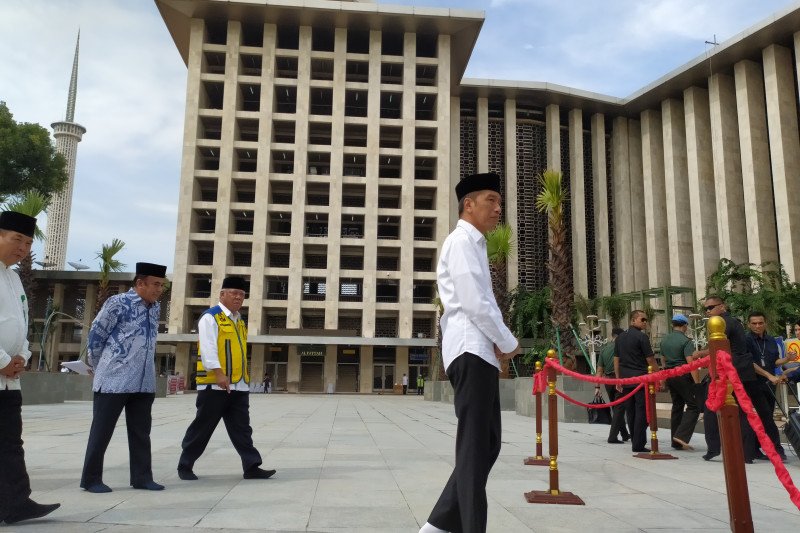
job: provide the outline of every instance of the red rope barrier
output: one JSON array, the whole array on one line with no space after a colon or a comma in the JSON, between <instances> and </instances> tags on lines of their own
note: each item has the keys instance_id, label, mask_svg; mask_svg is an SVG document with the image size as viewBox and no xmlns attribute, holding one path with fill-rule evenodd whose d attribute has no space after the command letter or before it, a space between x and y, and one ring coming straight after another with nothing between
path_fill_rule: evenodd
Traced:
<instances>
[{"instance_id":1,"label":"red rope barrier","mask_svg":"<svg viewBox=\"0 0 800 533\"><path fill-rule=\"evenodd\" d=\"M731 356L720 349L717 353L717 364L719 375L724 376L732 383L737 399L757 437L761 447L766 453L774 467L777 477L789 494L790 499L800 510L800 491L794 484L785 466L782 462L773 443L766 434L764 427L747 394L731 361ZM712 408L710 390L707 405L709 409L716 410ZM717 404L719 398L715 396L714 401L717 408L721 407L721 403ZM714 391L718 395L720 391Z\"/></svg>"},{"instance_id":2,"label":"red rope barrier","mask_svg":"<svg viewBox=\"0 0 800 533\"><path fill-rule=\"evenodd\" d=\"M582 381L599 384L620 385L635 385L656 382L683 375L698 369L709 365L709 357L707 356L682 366L640 376L619 379L600 377L579 373L568 369L564 367L556 361L550 358L546 359L545 363L545 367L549 365L554 367L558 372ZM540 372L534 376L533 393L539 392L543 393L546 389L547 385L546 376L544 372Z\"/></svg>"},{"instance_id":3,"label":"red rope barrier","mask_svg":"<svg viewBox=\"0 0 800 533\"><path fill-rule=\"evenodd\" d=\"M614 401L609 403L599 404L586 404L568 396L562 391L557 389L555 390L556 394L572 404L587 408L596 409L609 407L613 407L625 402L644 386L644 384L640 384L629 393L623 397L621 397Z\"/></svg>"}]
</instances>

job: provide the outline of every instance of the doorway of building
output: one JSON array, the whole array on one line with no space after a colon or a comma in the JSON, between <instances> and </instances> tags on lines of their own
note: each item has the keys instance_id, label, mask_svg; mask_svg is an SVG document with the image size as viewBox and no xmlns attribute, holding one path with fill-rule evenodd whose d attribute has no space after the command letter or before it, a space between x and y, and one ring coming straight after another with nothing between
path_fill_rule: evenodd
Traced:
<instances>
[{"instance_id":1,"label":"doorway of building","mask_svg":"<svg viewBox=\"0 0 800 533\"><path fill-rule=\"evenodd\" d=\"M409 364L409 391L413 390L416 391L417 387L417 379L419 375L422 375L426 381L429 379L428 372L428 365L414 364Z\"/></svg>"},{"instance_id":2,"label":"doorway of building","mask_svg":"<svg viewBox=\"0 0 800 533\"><path fill-rule=\"evenodd\" d=\"M375 364L373 368L373 391L378 392L386 392L384 391L392 392L394 384L395 364Z\"/></svg>"},{"instance_id":3,"label":"doorway of building","mask_svg":"<svg viewBox=\"0 0 800 533\"><path fill-rule=\"evenodd\" d=\"M287 391L287 362L265 362L265 372L269 374L271 379L272 392L281 391Z\"/></svg>"},{"instance_id":4,"label":"doorway of building","mask_svg":"<svg viewBox=\"0 0 800 533\"><path fill-rule=\"evenodd\" d=\"M336 392L359 392L359 378L360 358L359 347L355 346L348 346L339 346L337 352L337 361Z\"/></svg>"},{"instance_id":5,"label":"doorway of building","mask_svg":"<svg viewBox=\"0 0 800 533\"><path fill-rule=\"evenodd\" d=\"M303 361L301 365L300 388L300 392L308 392L319 393L324 392L324 365L322 361L317 362Z\"/></svg>"}]
</instances>

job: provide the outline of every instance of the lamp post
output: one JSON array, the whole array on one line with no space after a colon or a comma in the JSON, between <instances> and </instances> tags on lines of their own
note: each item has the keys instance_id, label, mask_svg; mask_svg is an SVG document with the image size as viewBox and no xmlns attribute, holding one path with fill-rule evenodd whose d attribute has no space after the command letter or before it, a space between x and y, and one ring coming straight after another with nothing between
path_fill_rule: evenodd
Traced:
<instances>
[{"instance_id":1,"label":"lamp post","mask_svg":"<svg viewBox=\"0 0 800 533\"><path fill-rule=\"evenodd\" d=\"M40 353L38 365L38 371L42 371L45 366L48 372L51 370L45 353L50 327L55 317L62 316L76 321L81 328L82 326L79 320L75 317L62 312L53 310L46 318L44 324L40 345Z\"/></svg>"},{"instance_id":2,"label":"lamp post","mask_svg":"<svg viewBox=\"0 0 800 533\"><path fill-rule=\"evenodd\" d=\"M605 324L609 321L606 319L599 319L597 315L586 315L586 322L580 322L578 326L586 327L587 331L585 335L579 340L589 349L592 371L596 368L596 349L605 344L607 341L600 333L600 324Z\"/></svg>"},{"instance_id":3,"label":"lamp post","mask_svg":"<svg viewBox=\"0 0 800 533\"><path fill-rule=\"evenodd\" d=\"M688 317L690 321L689 328L692 333L692 339L695 347L695 351L698 351L706 346L707 342L706 333L706 323L709 319L697 313L691 313Z\"/></svg>"}]
</instances>

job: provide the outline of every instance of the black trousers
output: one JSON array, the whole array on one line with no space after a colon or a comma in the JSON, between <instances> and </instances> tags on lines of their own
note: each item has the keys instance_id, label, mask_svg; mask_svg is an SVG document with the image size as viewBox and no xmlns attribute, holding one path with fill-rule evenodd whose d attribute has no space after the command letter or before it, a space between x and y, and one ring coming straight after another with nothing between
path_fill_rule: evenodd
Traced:
<instances>
[{"instance_id":1,"label":"black trousers","mask_svg":"<svg viewBox=\"0 0 800 533\"><path fill-rule=\"evenodd\" d=\"M220 420L223 420L230 439L241 459L243 471L262 465L262 457L253 445L249 414L249 392L216 390L206 386L198 391L196 403L197 410L195 419L188 428L182 443L182 451L177 468L191 470L206 448L210 439Z\"/></svg>"},{"instance_id":2,"label":"black trousers","mask_svg":"<svg viewBox=\"0 0 800 533\"><path fill-rule=\"evenodd\" d=\"M742 382L746 392L750 398L765 428L766 433L779 452L783 450L780 443L778 431L764 395L762 384L757 381ZM753 460L757 452L759 445L756 436L743 411L740 408L739 413L744 460ZM704 427L708 452L719 453L721 448L718 421L715 413L706 407L704 411Z\"/></svg>"},{"instance_id":3,"label":"black trousers","mask_svg":"<svg viewBox=\"0 0 800 533\"><path fill-rule=\"evenodd\" d=\"M625 403L612 408L612 412L613 414L609 433L608 440L618 439L620 436L624 441L630 438L629 430L626 424L625 415ZM610 385L604 385L610 402L616 401L615 400L622 395L616 390L616 386Z\"/></svg>"},{"instance_id":4,"label":"black trousers","mask_svg":"<svg viewBox=\"0 0 800 533\"><path fill-rule=\"evenodd\" d=\"M487 508L486 485L490 471L499 454L501 445L501 425L499 391L499 374L498 369L476 355L466 352L454 360L447 369L447 375L454 389L454 399L455 413L458 419L455 467L427 521L438 528L454 533L485 533L487 526Z\"/></svg>"},{"instance_id":5,"label":"black trousers","mask_svg":"<svg viewBox=\"0 0 800 533\"><path fill-rule=\"evenodd\" d=\"M104 456L122 410L125 410L130 466L130 485L139 485L153 481L150 434L152 423L152 405L155 397L154 393L109 393L95 392L93 402L93 418L89 436L80 486L84 488L102 482Z\"/></svg>"},{"instance_id":6,"label":"black trousers","mask_svg":"<svg viewBox=\"0 0 800 533\"><path fill-rule=\"evenodd\" d=\"M647 430L648 426L646 418L646 407L645 403L646 399L645 389L643 388L624 403L628 426L631 432L631 440L632 450L636 452L640 451L645 448L647 441ZM621 395L627 395L635 388L633 387L624 387Z\"/></svg>"},{"instance_id":7,"label":"black trousers","mask_svg":"<svg viewBox=\"0 0 800 533\"><path fill-rule=\"evenodd\" d=\"M0 395L0 521L4 520L7 515L27 500L31 493L30 483L25 464L22 436L22 418L21 414L22 396L20 390L1 390Z\"/></svg>"},{"instance_id":8,"label":"black trousers","mask_svg":"<svg viewBox=\"0 0 800 533\"><path fill-rule=\"evenodd\" d=\"M700 411L695 396L695 383L689 374L667 379L666 382L672 400L671 421L671 437L679 439L687 443L690 441L699 416Z\"/></svg>"}]
</instances>

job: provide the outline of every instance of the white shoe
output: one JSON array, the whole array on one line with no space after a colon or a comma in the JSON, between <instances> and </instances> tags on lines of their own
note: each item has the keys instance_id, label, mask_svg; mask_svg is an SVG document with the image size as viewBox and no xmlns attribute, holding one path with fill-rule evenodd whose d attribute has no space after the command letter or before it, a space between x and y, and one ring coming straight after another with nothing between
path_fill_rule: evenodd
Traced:
<instances>
[{"instance_id":1,"label":"white shoe","mask_svg":"<svg viewBox=\"0 0 800 533\"><path fill-rule=\"evenodd\" d=\"M450 533L446 531L438 528L434 526L427 522L426 522L419 531L419 533Z\"/></svg>"}]
</instances>

